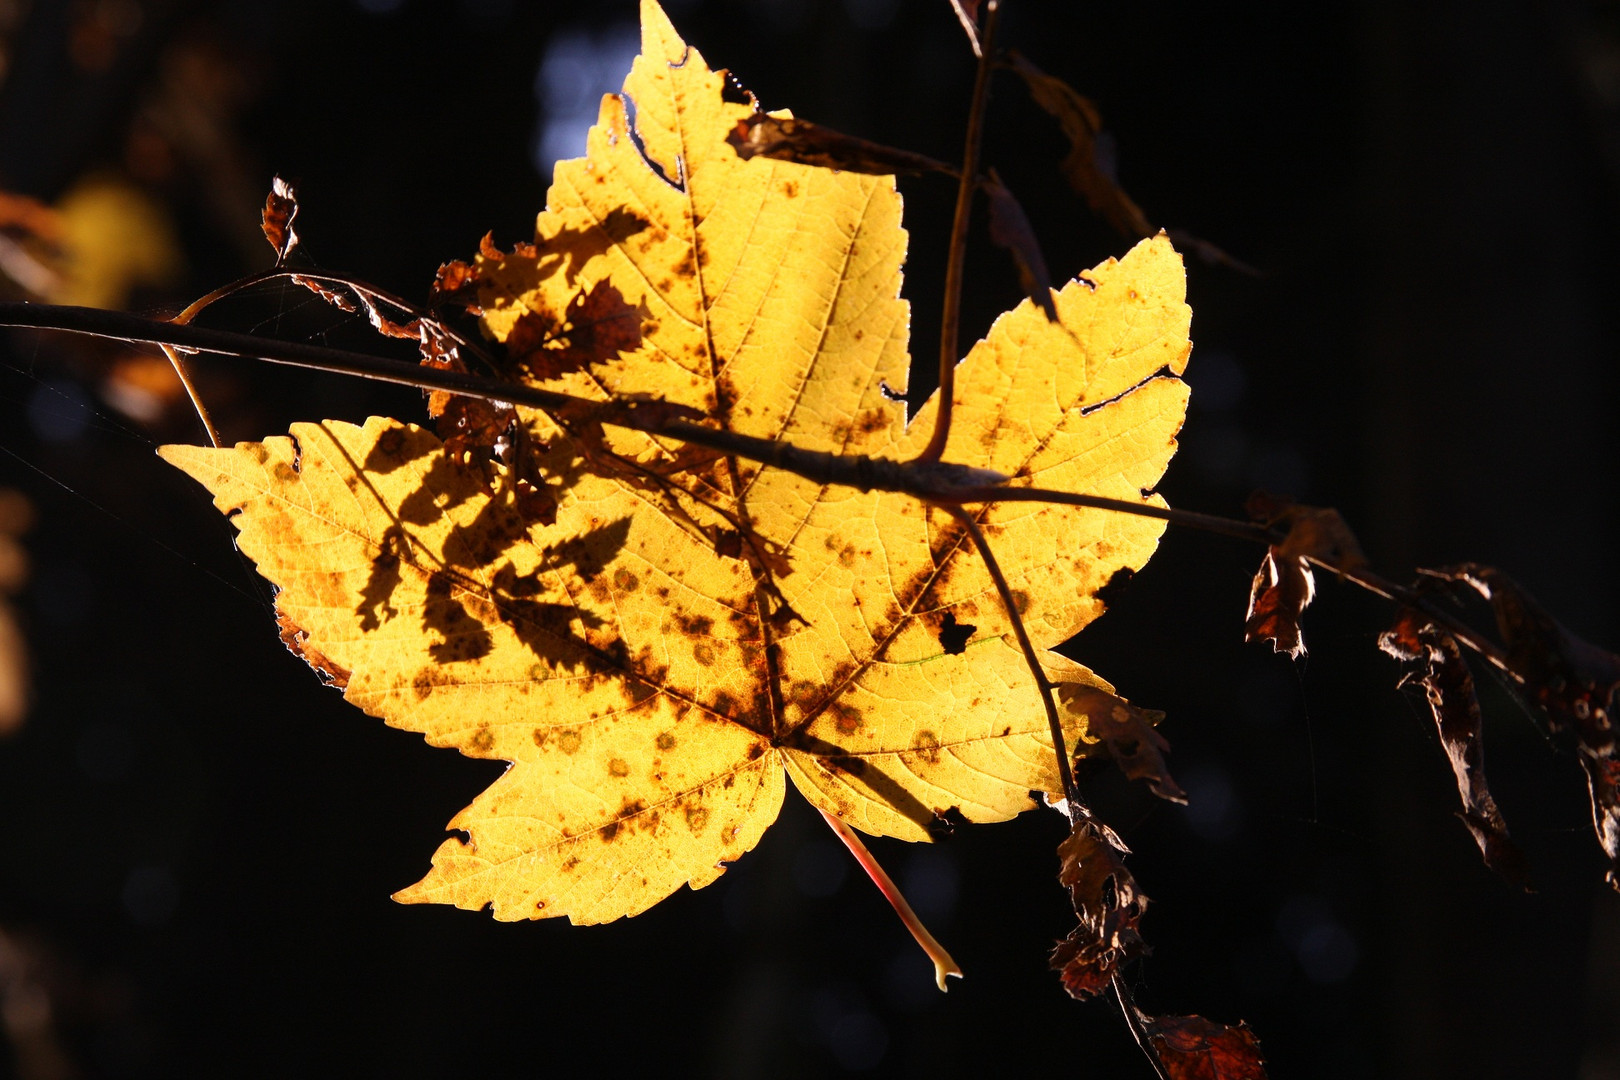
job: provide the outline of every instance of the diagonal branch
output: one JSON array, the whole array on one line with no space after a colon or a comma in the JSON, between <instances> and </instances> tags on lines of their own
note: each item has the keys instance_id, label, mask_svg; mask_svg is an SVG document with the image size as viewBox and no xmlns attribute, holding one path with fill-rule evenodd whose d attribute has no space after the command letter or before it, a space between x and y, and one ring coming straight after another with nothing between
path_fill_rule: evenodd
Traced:
<instances>
[{"instance_id":1,"label":"diagonal branch","mask_svg":"<svg viewBox=\"0 0 1620 1080\"><path fill-rule=\"evenodd\" d=\"M954 400L954 379L958 356L960 312L968 228L979 169L979 161L990 78L994 68L993 47L999 16L999 0L987 0L987 13L977 45L978 61L946 268L939 359L939 405L929 443L917 458L922 462L939 462L949 436Z\"/></svg>"},{"instance_id":2,"label":"diagonal branch","mask_svg":"<svg viewBox=\"0 0 1620 1080\"><path fill-rule=\"evenodd\" d=\"M1054 687L1047 677L1025 627L1008 583L988 542L973 515L959 506L946 506L946 510L966 529L985 564L1012 625L1015 635L1041 696L1057 760L1058 773L1072 822L1076 822L1089 815L1080 796L1068 758L1068 753L1054 694Z\"/></svg>"}]
</instances>

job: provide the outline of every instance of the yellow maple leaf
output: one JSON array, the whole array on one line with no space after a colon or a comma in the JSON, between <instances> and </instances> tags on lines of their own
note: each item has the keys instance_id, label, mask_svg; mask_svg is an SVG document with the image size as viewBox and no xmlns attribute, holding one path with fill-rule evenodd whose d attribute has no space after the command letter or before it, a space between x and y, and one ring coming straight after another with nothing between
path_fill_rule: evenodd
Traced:
<instances>
[{"instance_id":1,"label":"yellow maple leaf","mask_svg":"<svg viewBox=\"0 0 1620 1080\"><path fill-rule=\"evenodd\" d=\"M787 775L816 806L867 832L924 841L935 818L953 810L972 822L1008 819L1059 787L1046 719L990 577L958 522L911 496L830 486L733 458L684 457L681 443L609 426L596 444L554 418L520 409L525 439L554 488L555 506L536 517L507 471L481 472L426 431L391 419L294 425L290 435L221 450L165 446L163 456L205 484L240 529L239 545L275 585L284 639L369 713L471 756L511 761L511 769L455 818L427 876L396 898L492 909L499 920L557 916L592 924L638 913L682 886L708 885L756 842L780 810ZM620 96L607 96L584 159L560 163L531 249L485 254L476 270L487 330L522 356L526 379L589 398L646 394L703 411L732 430L816 450L904 459L920 453L934 424L932 400L910 422L888 393L906 382L907 305L898 296L905 239L893 180L735 156L724 137L751 109L724 100L721 74L683 43L655 2L643 0L643 47ZM1023 484L1150 502L1184 415L1188 320L1181 260L1162 236L1086 273L1056 294L1056 324L1027 302L1001 317L961 364L946 460L1001 471ZM1037 648L1063 642L1103 610L1094 594L1119 568L1142 566L1156 546L1162 522L1074 507L1011 502L973 512L999 558ZM1048 652L1052 679L1103 686L1087 669ZM633 332L590 348L592 325L629 318ZM1072 709L1063 718L1076 745L1086 717Z\"/></svg>"}]
</instances>

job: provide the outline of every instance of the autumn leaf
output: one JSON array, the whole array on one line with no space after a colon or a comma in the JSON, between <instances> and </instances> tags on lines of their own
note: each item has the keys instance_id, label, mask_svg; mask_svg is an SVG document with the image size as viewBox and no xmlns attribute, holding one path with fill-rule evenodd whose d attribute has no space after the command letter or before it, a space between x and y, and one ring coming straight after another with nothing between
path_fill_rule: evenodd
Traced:
<instances>
[{"instance_id":1,"label":"autumn leaf","mask_svg":"<svg viewBox=\"0 0 1620 1080\"><path fill-rule=\"evenodd\" d=\"M1229 1027L1196 1015L1182 1016L1142 1017L1145 1035L1168 1080L1266 1080L1266 1072L1258 1040L1246 1024Z\"/></svg>"},{"instance_id":2,"label":"autumn leaf","mask_svg":"<svg viewBox=\"0 0 1620 1080\"><path fill-rule=\"evenodd\" d=\"M1060 860L1059 882L1068 889L1078 922L1074 930L1052 950L1050 966L1058 972L1068 994L1082 1000L1104 992L1123 963L1148 951L1138 927L1148 903L1123 860L1130 851L1113 831L1093 817L1082 815L1072 822L1070 834L1057 849Z\"/></svg>"},{"instance_id":3,"label":"autumn leaf","mask_svg":"<svg viewBox=\"0 0 1620 1080\"><path fill-rule=\"evenodd\" d=\"M1257 492L1248 500L1250 517L1270 527L1285 530L1280 542L1270 545L1254 578L1245 626L1245 641L1265 640L1277 651L1298 660L1306 651L1299 623L1303 612L1315 597L1315 584L1310 562L1316 562L1344 573L1363 567L1367 562L1353 534L1337 510L1296 504Z\"/></svg>"},{"instance_id":4,"label":"autumn leaf","mask_svg":"<svg viewBox=\"0 0 1620 1080\"><path fill-rule=\"evenodd\" d=\"M1491 566L1465 564L1436 572L1431 576L1468 585L1490 602L1507 651L1507 668L1547 717L1553 732L1574 732L1578 756L1587 775L1594 830L1610 865L1606 880L1620 892L1620 743L1615 736L1614 717L1620 706L1620 656L1578 638L1559 623L1515 580Z\"/></svg>"},{"instance_id":5,"label":"autumn leaf","mask_svg":"<svg viewBox=\"0 0 1620 1080\"><path fill-rule=\"evenodd\" d=\"M722 82L649 0L643 4L643 46L620 95L606 96L583 159L559 163L533 245L483 250L464 277L494 339L556 341L587 297L614 291L638 332L555 365L522 364L526 381L604 403L595 421L519 408L514 462L467 463L429 432L391 419L294 425L290 435L222 450L166 446L163 456L204 483L240 530L239 546L275 585L284 638L369 713L473 757L510 761L513 767L453 820L428 876L397 898L491 909L499 920L561 915L585 924L636 914L685 884L702 887L755 844L780 809L788 776L815 806L866 832L925 841L938 820L1006 820L1059 787L1047 720L994 585L958 521L910 496L825 485L737 458L689 456L681 443L611 425L612 409L635 403L701 414L736 432L821 451L908 460L927 444L937 406L930 400L910 423L894 396L906 385L908 307L898 296L905 242L893 180L736 155L725 139L752 110L724 99ZM961 364L946 460L1001 471L1014 481L1150 503L1184 415L1188 316L1180 258L1162 236L1073 280L1055 295L1056 323L1027 302L1001 317ZM1050 650L1102 612L1094 591L1152 554L1163 523L1095 510L1015 502L973 512L1000 558L1033 642ZM553 513L526 513L521 483L547 484ZM1081 740L1085 721L1071 713L1067 738ZM1081 668L1074 680L1111 689Z\"/></svg>"},{"instance_id":6,"label":"autumn leaf","mask_svg":"<svg viewBox=\"0 0 1620 1080\"><path fill-rule=\"evenodd\" d=\"M1481 713L1471 674L1455 637L1436 626L1413 608L1402 608L1393 627L1378 638L1381 650L1398 659L1417 662L1422 668L1402 678L1402 685L1413 680L1423 687L1443 747L1452 766L1463 808L1459 816L1474 838L1486 864L1512 883L1528 888L1528 873L1522 853L1510 839L1505 821L1487 785L1484 769Z\"/></svg>"}]
</instances>

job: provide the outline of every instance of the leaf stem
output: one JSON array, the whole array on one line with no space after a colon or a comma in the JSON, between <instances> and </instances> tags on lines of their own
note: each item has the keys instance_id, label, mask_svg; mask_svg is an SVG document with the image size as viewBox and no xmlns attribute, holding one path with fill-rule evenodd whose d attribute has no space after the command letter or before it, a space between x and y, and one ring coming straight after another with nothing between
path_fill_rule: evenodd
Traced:
<instances>
[{"instance_id":1,"label":"leaf stem","mask_svg":"<svg viewBox=\"0 0 1620 1080\"><path fill-rule=\"evenodd\" d=\"M1170 1080L1156 1049L1151 1043L1142 1027L1142 1014L1136 1009L1131 995L1125 987L1121 973L1116 971L1111 980L1114 993L1128 1028L1142 1053L1152 1065L1159 1080Z\"/></svg>"},{"instance_id":2,"label":"leaf stem","mask_svg":"<svg viewBox=\"0 0 1620 1080\"><path fill-rule=\"evenodd\" d=\"M964 977L960 967L924 926L896 885L850 826L834 815L818 808L824 820L843 843L897 913L902 922L935 966L936 984L942 992L948 991L947 976Z\"/></svg>"},{"instance_id":3,"label":"leaf stem","mask_svg":"<svg viewBox=\"0 0 1620 1080\"><path fill-rule=\"evenodd\" d=\"M1054 687L1047 677L1025 627L1008 583L982 530L969 512L959 506L945 508L967 531L984 562L1013 628L1015 636L1040 693L1049 725L1061 788L1064 794L1071 822L1077 823L1084 816L1089 816L1078 790L1068 758L1068 753L1054 694Z\"/></svg>"},{"instance_id":4,"label":"leaf stem","mask_svg":"<svg viewBox=\"0 0 1620 1080\"><path fill-rule=\"evenodd\" d=\"M916 460L935 463L941 459L949 436L954 402L954 377L958 359L960 314L968 230L977 181L989 82L994 69L993 48L999 16L999 0L986 0L986 14L978 41L978 61L969 115L946 269L939 349L939 384L938 407L930 440Z\"/></svg>"}]
</instances>

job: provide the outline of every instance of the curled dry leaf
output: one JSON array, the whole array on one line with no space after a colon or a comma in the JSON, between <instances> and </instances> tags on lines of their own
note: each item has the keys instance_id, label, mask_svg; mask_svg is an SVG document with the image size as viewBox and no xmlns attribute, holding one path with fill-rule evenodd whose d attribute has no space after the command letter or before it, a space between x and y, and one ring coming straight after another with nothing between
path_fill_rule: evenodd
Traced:
<instances>
[{"instance_id":1,"label":"curled dry leaf","mask_svg":"<svg viewBox=\"0 0 1620 1080\"><path fill-rule=\"evenodd\" d=\"M1266 1071L1258 1040L1246 1024L1240 1022L1233 1028L1196 1015L1153 1017L1138 1013L1146 1039L1164 1071L1167 1080L1266 1080Z\"/></svg>"},{"instance_id":2,"label":"curled dry leaf","mask_svg":"<svg viewBox=\"0 0 1620 1080\"><path fill-rule=\"evenodd\" d=\"M1052 297L1051 281L1043 254L1033 229L1021 205L992 168L988 180L981 185L987 194L990 208L989 231L992 241L1007 250L1014 260L1022 287L1026 295L1043 310L1051 321L1058 322L1058 316Z\"/></svg>"},{"instance_id":3,"label":"curled dry leaf","mask_svg":"<svg viewBox=\"0 0 1620 1080\"><path fill-rule=\"evenodd\" d=\"M1164 717L1163 712L1138 708L1097 683L1096 677L1086 672L1089 681L1075 680L1069 670L1049 662L1046 667L1048 678L1054 683L1059 710L1083 723L1081 741L1073 747L1077 755L1089 755L1099 747L1128 778L1146 780L1154 794L1169 801L1186 804L1186 795L1169 773L1163 754L1169 750L1169 742L1154 728Z\"/></svg>"},{"instance_id":4,"label":"curled dry leaf","mask_svg":"<svg viewBox=\"0 0 1620 1080\"><path fill-rule=\"evenodd\" d=\"M1085 815L1073 822L1070 834L1059 847L1060 867L1059 882L1068 888L1079 921L1075 929L1052 951L1051 966L1059 972L1066 991L1080 1000L1106 991L1120 965L1147 951L1137 927L1148 903L1123 861L1129 851L1113 831L1095 819Z\"/></svg>"},{"instance_id":5,"label":"curled dry leaf","mask_svg":"<svg viewBox=\"0 0 1620 1080\"><path fill-rule=\"evenodd\" d=\"M293 226L298 212L298 204L294 188L277 174L273 179L262 214L261 226L265 236L275 253L277 266L282 265L299 244L299 238Z\"/></svg>"},{"instance_id":6,"label":"curled dry leaf","mask_svg":"<svg viewBox=\"0 0 1620 1080\"><path fill-rule=\"evenodd\" d=\"M1403 677L1401 685L1414 681L1424 688L1441 742L1452 767L1463 808L1459 815L1477 843L1486 865L1514 884L1528 888L1528 873L1522 853L1509 837L1507 826L1487 786L1484 767L1480 710L1471 674L1456 639L1412 608L1402 608L1393 627L1378 638L1380 648L1397 659L1420 663L1421 669Z\"/></svg>"},{"instance_id":7,"label":"curled dry leaf","mask_svg":"<svg viewBox=\"0 0 1620 1080\"><path fill-rule=\"evenodd\" d=\"M1315 596L1314 577L1309 565L1312 561L1344 573L1366 566L1366 558L1341 515L1335 509L1304 506L1256 492L1248 501L1249 516L1271 528L1287 528L1283 540L1270 546L1253 581L1245 626L1245 641L1268 640L1276 651L1297 659L1306 652L1300 627L1301 614Z\"/></svg>"},{"instance_id":8,"label":"curled dry leaf","mask_svg":"<svg viewBox=\"0 0 1620 1080\"><path fill-rule=\"evenodd\" d=\"M957 169L920 154L860 139L811 122L785 115L757 111L739 120L726 139L740 158L747 160L758 157L872 175L921 174L933 172L955 175Z\"/></svg>"},{"instance_id":9,"label":"curled dry leaf","mask_svg":"<svg viewBox=\"0 0 1620 1080\"><path fill-rule=\"evenodd\" d=\"M295 425L291 435L222 450L167 446L163 456L204 483L240 530L239 546L278 587L277 609L331 669L349 672L345 698L386 721L471 756L513 765L454 820L426 878L397 898L491 909L499 920L562 916L587 924L638 913L682 886L704 886L755 844L779 811L788 777L817 807L866 832L925 841L940 820L1003 821L1059 787L1049 730L994 585L954 517L903 495L832 487L734 457L682 458L682 444L613 425L613 408L675 408L743 433L819 451L910 460L927 444L937 404L928 402L911 422L885 390L906 385L908 308L898 295L905 241L893 179L735 155L724 140L752 110L726 100L722 81L650 0L642 5L643 46L624 87L636 107L633 138L624 97L607 96L584 159L560 162L531 246L479 253L476 284L486 332L508 342L525 317L565 322L582 296L614 292L643 316L634 349L590 353L580 370L521 371L521 378L603 404L604 420L577 439L564 419L519 407L514 432L556 500L549 520L524 514L522 478L498 461L472 469L429 432L389 419ZM946 460L1052 486L1150 503L1184 415L1188 319L1180 257L1159 237L1057 292L1058 326L1027 302L1000 318L962 363ZM1079 508L1011 503L975 510L1018 596L1031 640L1049 650L1101 613L1093 594L1121 567L1140 567L1156 547L1162 522Z\"/></svg>"},{"instance_id":10,"label":"curled dry leaf","mask_svg":"<svg viewBox=\"0 0 1620 1080\"><path fill-rule=\"evenodd\" d=\"M1489 566L1465 564L1434 573L1442 579L1468 584L1491 603L1507 653L1509 670L1546 715L1554 732L1573 731L1579 756L1588 778L1594 826L1600 845L1611 863L1606 880L1620 892L1620 756L1617 752L1614 724L1616 710L1620 707L1620 656L1578 638L1553 619L1535 599L1507 575Z\"/></svg>"}]
</instances>

